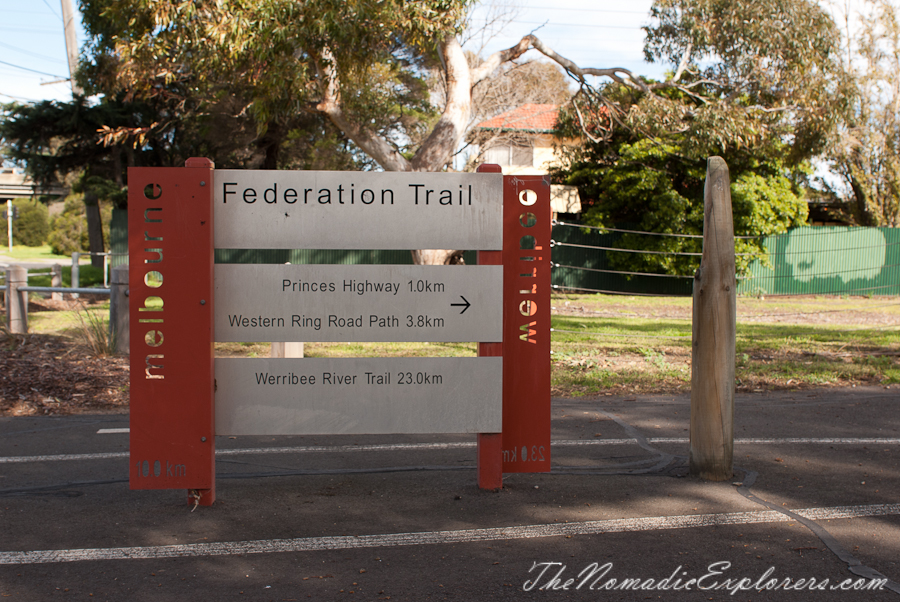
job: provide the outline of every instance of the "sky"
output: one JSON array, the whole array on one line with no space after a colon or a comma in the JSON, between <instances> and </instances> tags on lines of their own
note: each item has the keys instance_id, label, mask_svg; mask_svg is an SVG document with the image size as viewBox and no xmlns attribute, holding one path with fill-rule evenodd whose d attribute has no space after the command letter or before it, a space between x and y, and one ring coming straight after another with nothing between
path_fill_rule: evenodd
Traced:
<instances>
[{"instance_id":1,"label":"sky","mask_svg":"<svg viewBox=\"0 0 900 602\"><path fill-rule=\"evenodd\" d=\"M650 24L649 12L652 0L632 0L628 2L613 0L497 0L481 4L473 13L472 30L490 21L492 13L507 11L511 16L501 22L509 24L482 44L482 36L477 35L467 42L466 48L487 56L493 52L513 46L525 35L532 33L548 46L583 68L592 67L599 68L622 67L641 75L660 77L665 66L646 64L643 58L644 25ZM542 55L532 50L522 58L543 59Z\"/></svg>"},{"instance_id":2,"label":"sky","mask_svg":"<svg viewBox=\"0 0 900 602\"><path fill-rule=\"evenodd\" d=\"M69 78L61 4L60 0L0 0L0 92L0 103L48 100L70 100L72 95L69 81L58 82ZM78 24L79 46L85 38ZM77 12L77 0L72 0L73 6Z\"/></svg>"}]
</instances>

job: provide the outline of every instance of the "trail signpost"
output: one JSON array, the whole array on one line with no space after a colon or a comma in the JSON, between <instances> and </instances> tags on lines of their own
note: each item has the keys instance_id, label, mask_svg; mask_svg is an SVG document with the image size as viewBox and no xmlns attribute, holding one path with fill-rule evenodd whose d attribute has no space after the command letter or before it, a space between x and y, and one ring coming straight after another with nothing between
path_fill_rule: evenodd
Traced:
<instances>
[{"instance_id":1,"label":"trail signpost","mask_svg":"<svg viewBox=\"0 0 900 602\"><path fill-rule=\"evenodd\" d=\"M502 340L502 266L330 265L271 265L233 264L215 266L216 298L215 332L217 341L251 342L256 341L449 341Z\"/></svg>"},{"instance_id":2,"label":"trail signpost","mask_svg":"<svg viewBox=\"0 0 900 602\"><path fill-rule=\"evenodd\" d=\"M190 159L184 168L130 168L129 221L131 352L131 488L136 489L184 488L192 501L209 506L215 499L214 435L478 433L478 485L484 489L502 487L502 472L548 472L550 459L549 382L549 181L543 176L502 176L496 166L485 166L475 174L292 172L216 170L207 159ZM477 341L478 358L304 358L290 359L214 358L214 341ZM479 250L477 266L347 265L213 265L214 248L412 249L446 248Z\"/></svg>"}]
</instances>

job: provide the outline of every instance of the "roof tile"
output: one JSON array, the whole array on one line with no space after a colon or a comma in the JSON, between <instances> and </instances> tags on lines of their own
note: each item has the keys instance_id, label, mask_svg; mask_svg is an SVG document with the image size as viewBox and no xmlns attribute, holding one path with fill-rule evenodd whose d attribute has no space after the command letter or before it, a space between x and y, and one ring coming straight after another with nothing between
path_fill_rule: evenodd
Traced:
<instances>
[{"instance_id":1,"label":"roof tile","mask_svg":"<svg viewBox=\"0 0 900 602\"><path fill-rule=\"evenodd\" d=\"M475 125L475 129L490 129L513 130L540 132L549 132L553 130L556 124L559 106L554 104L542 104L528 103Z\"/></svg>"}]
</instances>

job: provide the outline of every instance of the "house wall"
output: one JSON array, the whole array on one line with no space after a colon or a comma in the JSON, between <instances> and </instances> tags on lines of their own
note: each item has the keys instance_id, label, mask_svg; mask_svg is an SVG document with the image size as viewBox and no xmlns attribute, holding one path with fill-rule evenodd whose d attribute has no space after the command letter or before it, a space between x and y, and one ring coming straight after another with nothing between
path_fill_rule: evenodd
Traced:
<instances>
[{"instance_id":1,"label":"house wall","mask_svg":"<svg viewBox=\"0 0 900 602\"><path fill-rule=\"evenodd\" d=\"M531 165L514 165L502 166L504 175L542 175L548 173L549 168L555 159L552 143L552 137L548 135L540 135L532 138L532 160Z\"/></svg>"}]
</instances>

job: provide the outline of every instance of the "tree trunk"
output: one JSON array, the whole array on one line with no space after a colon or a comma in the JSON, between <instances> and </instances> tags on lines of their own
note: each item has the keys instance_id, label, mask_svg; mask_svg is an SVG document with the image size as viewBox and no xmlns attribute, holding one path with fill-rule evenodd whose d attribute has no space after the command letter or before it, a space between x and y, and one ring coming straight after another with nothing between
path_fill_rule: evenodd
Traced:
<instances>
[{"instance_id":1,"label":"tree trunk","mask_svg":"<svg viewBox=\"0 0 900 602\"><path fill-rule=\"evenodd\" d=\"M89 249L91 253L91 266L102 269L104 264L103 258L100 254L105 251L103 239L102 222L98 197L94 193L86 192L84 198L87 222L88 227Z\"/></svg>"},{"instance_id":2,"label":"tree trunk","mask_svg":"<svg viewBox=\"0 0 900 602\"><path fill-rule=\"evenodd\" d=\"M447 99L439 120L411 160L407 160L394 146L361 123L354 121L344 114L339 80L333 54L325 48L316 66L321 78L322 99L315 108L324 114L361 149L387 171L442 171L449 162L465 135L472 109L472 89L479 82L488 77L503 63L514 60L533 47L567 68L574 65L542 44L532 35L525 36L514 46L494 53L475 70L471 69L462 47L455 36L451 35L440 41L439 50L446 76ZM416 250L412 253L415 264L442 265L462 263L462 250ZM631 73L621 69L602 73L617 78L619 72ZM583 72L593 74L591 69Z\"/></svg>"},{"instance_id":3,"label":"tree trunk","mask_svg":"<svg viewBox=\"0 0 900 602\"><path fill-rule=\"evenodd\" d=\"M257 146L264 154L264 160L261 169L266 170L274 170L278 169L278 163L281 139L279 123L274 122L268 122L266 132L257 142Z\"/></svg>"},{"instance_id":4,"label":"tree trunk","mask_svg":"<svg viewBox=\"0 0 900 602\"><path fill-rule=\"evenodd\" d=\"M463 257L463 251L455 250L411 250L414 263L417 265L460 265L464 264Z\"/></svg>"}]
</instances>

